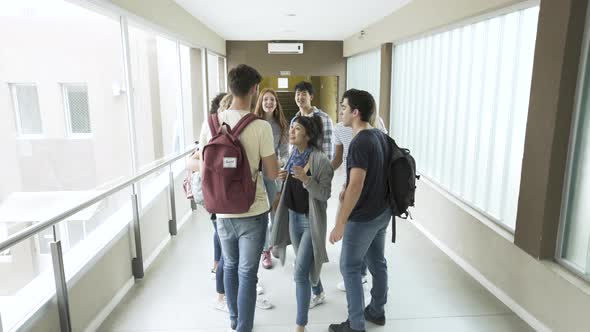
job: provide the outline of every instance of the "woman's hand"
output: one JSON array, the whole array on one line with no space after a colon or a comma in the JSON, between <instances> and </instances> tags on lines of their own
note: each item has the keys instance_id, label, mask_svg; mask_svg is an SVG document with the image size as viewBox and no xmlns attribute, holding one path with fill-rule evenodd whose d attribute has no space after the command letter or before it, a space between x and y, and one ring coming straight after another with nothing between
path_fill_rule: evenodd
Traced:
<instances>
[{"instance_id":1,"label":"woman's hand","mask_svg":"<svg viewBox=\"0 0 590 332\"><path fill-rule=\"evenodd\" d=\"M297 166L293 166L293 177L296 179L300 180L303 184L307 184L310 178L306 173L303 167Z\"/></svg>"}]
</instances>

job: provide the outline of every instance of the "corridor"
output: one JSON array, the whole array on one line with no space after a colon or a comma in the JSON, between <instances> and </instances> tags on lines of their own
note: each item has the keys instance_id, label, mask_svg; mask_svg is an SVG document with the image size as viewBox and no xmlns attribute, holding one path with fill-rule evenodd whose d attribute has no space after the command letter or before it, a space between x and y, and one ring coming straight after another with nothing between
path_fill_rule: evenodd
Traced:
<instances>
[{"instance_id":1,"label":"corridor","mask_svg":"<svg viewBox=\"0 0 590 332\"><path fill-rule=\"evenodd\" d=\"M390 293L386 309L387 323L384 327L368 324L368 331L390 331L419 332L423 331L456 332L521 332L533 330L451 260L408 221L399 221L397 244L386 244L386 256L388 260ZM215 285L209 274L212 261L212 227L207 213L200 207L179 231L178 235L162 253L146 273L144 280L138 282L100 328L100 332L165 332L215 332L228 331L228 314L214 309ZM284 268L276 258L274 268L268 271L260 267L259 274L260 282L265 288L264 296L276 307L268 311L256 309L254 332L287 332L293 330L296 309L292 262L293 256L290 248ZM327 331L328 324L346 319L346 294L338 290L335 285L341 280L338 264L340 244L334 245L327 244L330 263L323 265L322 278L326 293L326 302L310 311L309 332ZM332 227L335 217L338 191L344 179L344 173L338 170L333 181L333 193L329 203L328 220ZM370 296L367 288L366 297Z\"/></svg>"}]
</instances>

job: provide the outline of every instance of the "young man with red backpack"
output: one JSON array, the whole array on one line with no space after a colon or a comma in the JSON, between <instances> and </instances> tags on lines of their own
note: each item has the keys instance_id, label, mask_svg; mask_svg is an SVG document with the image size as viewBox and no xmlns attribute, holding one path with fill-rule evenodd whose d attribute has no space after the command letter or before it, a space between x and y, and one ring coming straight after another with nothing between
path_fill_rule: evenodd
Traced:
<instances>
[{"instance_id":1,"label":"young man with red backpack","mask_svg":"<svg viewBox=\"0 0 590 332\"><path fill-rule=\"evenodd\" d=\"M205 206L208 211L217 214L217 228L224 257L224 282L227 302L230 314L231 329L241 332L252 332L254 315L256 303L256 287L258 279L257 275L268 222L268 212L270 208L260 172L262 168L266 177L273 180L278 176L278 163L274 152L272 128L269 123L256 117L250 110L251 100L257 95L258 85L261 81L261 75L253 68L242 64L231 70L228 74L229 89L233 95L233 101L229 109L221 113L208 117L209 126L204 128L200 136L202 147L202 184Z\"/></svg>"}]
</instances>

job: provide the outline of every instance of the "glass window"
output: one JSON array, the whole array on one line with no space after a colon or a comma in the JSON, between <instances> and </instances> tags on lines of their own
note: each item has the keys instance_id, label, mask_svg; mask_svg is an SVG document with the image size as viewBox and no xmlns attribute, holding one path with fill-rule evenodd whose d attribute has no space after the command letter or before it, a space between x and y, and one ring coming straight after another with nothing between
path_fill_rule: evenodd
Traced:
<instances>
[{"instance_id":1,"label":"glass window","mask_svg":"<svg viewBox=\"0 0 590 332\"><path fill-rule=\"evenodd\" d=\"M135 106L135 122L138 158L140 172L152 167L168 157L183 150L187 142L187 136L185 135L184 112L191 113L193 106L191 95L192 85L189 75L191 68L191 53L190 48L181 46L177 41L172 40L139 25L129 23L129 36L131 67L134 88L133 95ZM167 169L160 172L141 181L141 205L144 209L165 189L169 181ZM189 124L188 129L192 130Z\"/></svg>"},{"instance_id":2,"label":"glass window","mask_svg":"<svg viewBox=\"0 0 590 332\"><path fill-rule=\"evenodd\" d=\"M349 89L353 88L358 89L365 90L372 94L375 100L377 105L379 105L380 86L381 58L380 48L372 51L347 58L347 77L346 88Z\"/></svg>"},{"instance_id":3,"label":"glass window","mask_svg":"<svg viewBox=\"0 0 590 332\"><path fill-rule=\"evenodd\" d=\"M13 102L17 121L17 130L20 135L37 135L42 134L42 124L40 112L38 92L36 86L32 84L12 84L11 86Z\"/></svg>"},{"instance_id":4,"label":"glass window","mask_svg":"<svg viewBox=\"0 0 590 332\"><path fill-rule=\"evenodd\" d=\"M202 95L202 73L201 50L196 48L191 48L185 45L180 45L180 54L182 82L182 94L183 106L185 141L186 146L193 144L198 139L203 119L203 110L198 101L203 100Z\"/></svg>"},{"instance_id":5,"label":"glass window","mask_svg":"<svg viewBox=\"0 0 590 332\"><path fill-rule=\"evenodd\" d=\"M418 171L453 195L509 230L514 231L522 161L539 7L535 6L496 17L473 24L396 45L393 53L392 96L392 114L391 121L392 135L400 145L409 148L416 159Z\"/></svg>"},{"instance_id":6,"label":"glass window","mask_svg":"<svg viewBox=\"0 0 590 332\"><path fill-rule=\"evenodd\" d=\"M219 93L227 91L226 86L226 61L225 57L219 56L211 52L207 52L208 76L208 84L209 104Z\"/></svg>"},{"instance_id":7,"label":"glass window","mask_svg":"<svg viewBox=\"0 0 590 332\"><path fill-rule=\"evenodd\" d=\"M91 133L88 91L87 86L82 84L64 84L63 87L64 101L64 105L68 127L68 132L72 134L86 134Z\"/></svg>"},{"instance_id":8,"label":"glass window","mask_svg":"<svg viewBox=\"0 0 590 332\"><path fill-rule=\"evenodd\" d=\"M12 31L2 34L2 50L0 54L0 76L4 82L34 82L34 84L13 84L0 89L0 118L9 120L0 122L0 145L3 179L0 189L0 228L7 230L0 235L1 240L34 224L51 218L102 192L106 188L132 175L132 165L126 95L114 92L113 86L125 86L120 20L118 16L109 16L83 8L69 1L55 0L21 0L17 1L0 1L0 31ZM40 278L53 278L48 243L53 240L52 228L11 247L11 262L0 264L0 294L6 301L0 301L4 331L11 330L52 292L53 283L43 284L44 289L38 289ZM65 265L68 270L87 264L72 259L86 256L77 252L93 246L87 241L102 232L89 232L112 225L112 216L129 204L129 191L123 191L100 202L56 226L56 234L62 242L64 252L77 251L66 256ZM77 140L67 139L69 134L90 134L86 139ZM30 139L20 134L38 134L44 135ZM90 222L94 227L86 227Z\"/></svg>"},{"instance_id":9,"label":"glass window","mask_svg":"<svg viewBox=\"0 0 590 332\"><path fill-rule=\"evenodd\" d=\"M578 90L579 105L574 117L573 133L570 148L570 154L568 166L568 173L562 215L562 234L560 250L558 258L565 261L569 267L582 274L590 281L590 212L586 206L590 200L590 101L590 73L588 45L588 33L585 39L585 54L581 68L580 77L582 83ZM587 20L587 33L590 26Z\"/></svg>"}]
</instances>

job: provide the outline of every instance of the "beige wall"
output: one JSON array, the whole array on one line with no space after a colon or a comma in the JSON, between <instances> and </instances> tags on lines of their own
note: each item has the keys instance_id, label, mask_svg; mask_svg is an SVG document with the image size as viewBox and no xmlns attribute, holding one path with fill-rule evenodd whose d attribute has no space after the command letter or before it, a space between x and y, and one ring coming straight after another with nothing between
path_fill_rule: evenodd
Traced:
<instances>
[{"instance_id":1,"label":"beige wall","mask_svg":"<svg viewBox=\"0 0 590 332\"><path fill-rule=\"evenodd\" d=\"M445 26L504 7L523 2L522 0L414 0L380 21L364 29L365 35L362 40L358 38L358 33L344 40L343 54L346 57L375 48L386 42L393 42Z\"/></svg>"},{"instance_id":2,"label":"beige wall","mask_svg":"<svg viewBox=\"0 0 590 332\"><path fill-rule=\"evenodd\" d=\"M304 41L304 53L295 55L284 55L268 54L267 41L227 41L227 47L228 71L237 65L243 63L252 66L258 70L262 76L279 76L279 71L291 71L291 75L298 76L338 76L338 100L340 100L345 88L346 60L342 55L342 42L338 41Z\"/></svg>"},{"instance_id":3,"label":"beige wall","mask_svg":"<svg viewBox=\"0 0 590 332\"><path fill-rule=\"evenodd\" d=\"M112 4L123 9L128 12L138 16L172 33L181 40L192 44L191 46L208 48L222 55L226 54L225 40L173 1L171 0L144 0L140 1L134 0L109 0Z\"/></svg>"}]
</instances>

